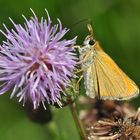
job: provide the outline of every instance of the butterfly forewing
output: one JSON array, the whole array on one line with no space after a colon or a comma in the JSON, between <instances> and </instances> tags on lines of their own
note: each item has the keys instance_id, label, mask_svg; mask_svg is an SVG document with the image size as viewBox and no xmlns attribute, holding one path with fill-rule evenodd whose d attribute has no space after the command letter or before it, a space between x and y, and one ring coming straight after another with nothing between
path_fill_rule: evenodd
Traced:
<instances>
[{"instance_id":1,"label":"butterfly forewing","mask_svg":"<svg viewBox=\"0 0 140 140\"><path fill-rule=\"evenodd\" d=\"M100 97L103 99L116 99L121 100L128 99L138 94L139 90L135 83L127 76L126 75L115 63L100 47L98 43L97 43L95 47L95 49L97 53L95 60L94 58L94 63L91 65L91 69L93 67L92 65L94 65L95 69L94 70L92 69L93 73L88 76L94 77L96 75L97 78L93 78L93 80L96 80L92 83L98 83L99 90L98 94L100 94ZM89 88L95 88L95 86L89 86ZM92 96L93 92L89 94ZM95 89L94 89L95 91L97 90ZM98 79L98 82L97 81Z\"/></svg>"}]
</instances>

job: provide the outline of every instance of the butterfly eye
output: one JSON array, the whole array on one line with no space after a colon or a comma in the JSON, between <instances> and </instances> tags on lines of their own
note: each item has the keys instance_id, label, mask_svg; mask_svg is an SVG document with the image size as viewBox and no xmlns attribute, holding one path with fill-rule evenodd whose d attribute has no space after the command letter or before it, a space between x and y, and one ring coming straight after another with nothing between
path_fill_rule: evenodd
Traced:
<instances>
[{"instance_id":1,"label":"butterfly eye","mask_svg":"<svg viewBox=\"0 0 140 140\"><path fill-rule=\"evenodd\" d=\"M90 40L89 43L89 45L94 45L95 44L95 40Z\"/></svg>"}]
</instances>

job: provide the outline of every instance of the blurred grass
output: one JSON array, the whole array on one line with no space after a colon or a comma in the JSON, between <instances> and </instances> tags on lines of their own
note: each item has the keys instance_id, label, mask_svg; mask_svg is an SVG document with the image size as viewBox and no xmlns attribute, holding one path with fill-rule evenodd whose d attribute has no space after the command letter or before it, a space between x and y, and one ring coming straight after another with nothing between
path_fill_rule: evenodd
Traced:
<instances>
[{"instance_id":1,"label":"blurred grass","mask_svg":"<svg viewBox=\"0 0 140 140\"><path fill-rule=\"evenodd\" d=\"M39 17L46 16L44 8L47 8L54 23L56 22L56 18L60 18L64 26L71 27L68 37L71 38L78 34L78 43L82 44L84 37L87 35L86 22L81 23L76 25L72 25L83 19L89 19L93 22L94 30L96 37L100 42L105 51L109 54L126 73L140 86L140 76L139 72L140 68L140 28L140 1L136 0L98 0L73 0L69 1L65 0L58 1L54 0L26 0L22 1L16 0L0 0L0 28L3 29L2 23L5 23L9 28L13 28L12 25L8 19L9 16L17 23L23 23L23 18L19 15L23 14L27 17L30 17L31 15L29 8L32 8ZM67 108L62 109L58 110L55 109L54 118L55 121L50 123L48 126L41 126L33 123L29 121L24 112L21 106L17 104L14 100L9 100L9 94L1 95L0 102L0 140L28 140L32 139L37 140L70 140L72 139L79 140L76 128L70 113ZM139 98L132 100L136 106L139 106ZM0 34L0 40L3 40L3 36Z\"/></svg>"}]
</instances>

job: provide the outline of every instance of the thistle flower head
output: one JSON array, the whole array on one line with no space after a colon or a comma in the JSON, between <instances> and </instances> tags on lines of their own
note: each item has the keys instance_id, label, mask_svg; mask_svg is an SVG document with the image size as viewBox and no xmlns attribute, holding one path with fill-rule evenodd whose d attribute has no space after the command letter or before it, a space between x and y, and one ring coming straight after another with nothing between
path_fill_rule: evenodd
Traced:
<instances>
[{"instance_id":1,"label":"thistle flower head","mask_svg":"<svg viewBox=\"0 0 140 140\"><path fill-rule=\"evenodd\" d=\"M25 22L24 26L19 24L15 24L12 19L10 19L13 24L15 29L10 30L4 25L6 32L0 31L6 36L7 40L3 42L2 46L0 48L0 80L2 84L0 86L0 94L2 94L13 88L11 95L12 98L15 94L19 98L19 102L23 100L23 106L29 99L33 104L35 110L42 101L43 105L46 101L50 104L56 103L61 107L61 94L64 93L65 95L65 88L69 87L70 77L74 76L73 72L75 68L76 63L76 59L75 55L71 46L75 44L76 38L69 40L63 39L64 35L69 31L67 28L62 28L62 24L58 18L58 24L52 26L50 16L46 10L48 17L48 21L42 17L40 21L32 10L31 10L34 16L28 21L24 15Z\"/></svg>"}]
</instances>

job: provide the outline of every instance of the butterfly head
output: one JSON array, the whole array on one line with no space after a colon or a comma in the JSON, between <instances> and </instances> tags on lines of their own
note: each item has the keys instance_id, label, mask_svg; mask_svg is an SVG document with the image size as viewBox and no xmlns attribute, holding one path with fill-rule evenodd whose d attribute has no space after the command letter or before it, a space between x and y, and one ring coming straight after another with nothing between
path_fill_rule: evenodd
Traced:
<instances>
[{"instance_id":1,"label":"butterfly head","mask_svg":"<svg viewBox=\"0 0 140 140\"><path fill-rule=\"evenodd\" d=\"M82 48L81 46L79 52L81 53L79 54L84 54L91 50L92 49L93 49L96 44L96 42L95 38L93 34L93 30L91 25L89 23L87 26L90 34L86 37L83 43L83 44Z\"/></svg>"},{"instance_id":2,"label":"butterfly head","mask_svg":"<svg viewBox=\"0 0 140 140\"><path fill-rule=\"evenodd\" d=\"M93 31L91 24L88 24L87 26L90 34L85 38L84 42L84 46L88 46L86 45L92 46L96 44L96 41L94 36Z\"/></svg>"}]
</instances>

